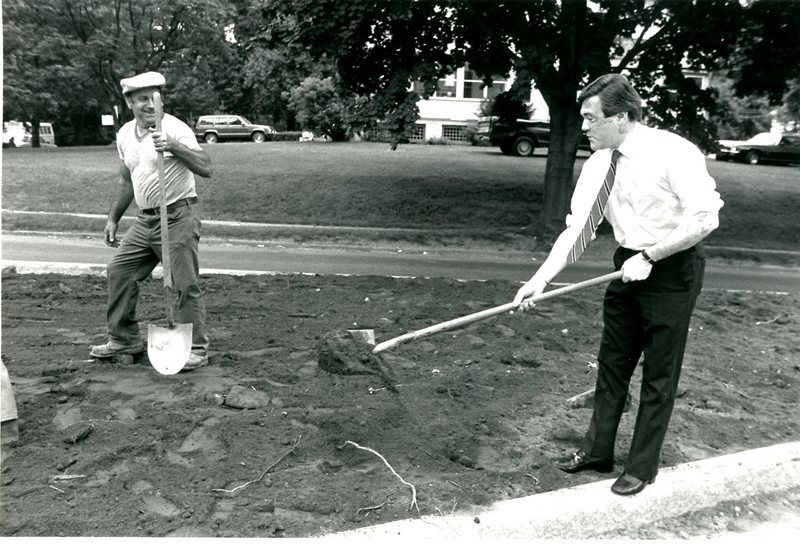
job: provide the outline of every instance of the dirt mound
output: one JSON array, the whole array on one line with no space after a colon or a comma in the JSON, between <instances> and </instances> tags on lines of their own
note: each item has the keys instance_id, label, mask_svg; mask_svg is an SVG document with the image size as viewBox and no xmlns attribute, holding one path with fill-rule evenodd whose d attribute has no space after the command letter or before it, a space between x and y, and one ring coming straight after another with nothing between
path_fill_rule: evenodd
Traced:
<instances>
[{"instance_id":1,"label":"dirt mound","mask_svg":"<svg viewBox=\"0 0 800 544\"><path fill-rule=\"evenodd\" d=\"M335 330L323 336L318 347L318 364L321 369L334 374L349 375L370 374L377 375L381 374L377 357L371 353L375 343L370 344L363 335L356 334L363 331Z\"/></svg>"}]
</instances>

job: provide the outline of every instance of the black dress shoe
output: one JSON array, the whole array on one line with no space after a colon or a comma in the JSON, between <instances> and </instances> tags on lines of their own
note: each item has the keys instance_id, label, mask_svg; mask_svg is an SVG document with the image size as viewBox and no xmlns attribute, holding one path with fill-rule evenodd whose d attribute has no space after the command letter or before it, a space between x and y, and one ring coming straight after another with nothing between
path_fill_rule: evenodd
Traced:
<instances>
[{"instance_id":1,"label":"black dress shoe","mask_svg":"<svg viewBox=\"0 0 800 544\"><path fill-rule=\"evenodd\" d=\"M619 495L633 495L640 492L649 484L654 483L655 477L648 480L641 480L633 476L623 473L614 483L611 488L612 492Z\"/></svg>"},{"instance_id":2,"label":"black dress shoe","mask_svg":"<svg viewBox=\"0 0 800 544\"><path fill-rule=\"evenodd\" d=\"M592 469L598 472L607 473L613 471L613 460L609 459L603 459L592 457L585 452L578 450L571 457L564 461L556 462L553 464L559 469L568 473L575 473L584 470Z\"/></svg>"}]
</instances>

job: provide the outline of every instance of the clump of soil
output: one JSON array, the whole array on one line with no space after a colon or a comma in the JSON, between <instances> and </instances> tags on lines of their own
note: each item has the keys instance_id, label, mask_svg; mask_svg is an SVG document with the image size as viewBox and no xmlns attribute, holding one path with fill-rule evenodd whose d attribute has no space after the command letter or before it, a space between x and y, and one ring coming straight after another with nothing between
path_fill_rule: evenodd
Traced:
<instances>
[{"instance_id":1,"label":"clump of soil","mask_svg":"<svg viewBox=\"0 0 800 544\"><path fill-rule=\"evenodd\" d=\"M480 505L614 477L592 472L568 475L554 468L551 461L578 446L592 410L568 405L567 400L594 387L601 322L601 286L541 303L535 311L497 317L383 352L374 367L392 373L390 385L381 373L349 374L324 370L319 346L327 331L372 328L379 340L508 302L518 287L508 281L462 282L438 279L298 276L204 277L212 353L209 366L172 376L159 375L142 356L122 365L89 359L89 345L105 341L106 281L101 277L7 275L2 284L2 357L13 380L19 415L19 444L2 453L2 536L62 536L305 537L415 516L410 492L377 456L349 445L355 443L380 453L415 490L421 515L469 511ZM800 296L706 290L701 295L693 320L678 398L662 455L663 466L794 440L800 435L800 409L797 403L800 354L796 336L800 315ZM144 282L139 314L142 324L164 322L161 281ZM622 470L638 403L637 371L630 412L623 416L617 444L615 472ZM371 370L372 362L334 341L328 343L334 356ZM249 390L248 402L233 402Z\"/></svg>"},{"instance_id":2,"label":"clump of soil","mask_svg":"<svg viewBox=\"0 0 800 544\"><path fill-rule=\"evenodd\" d=\"M321 369L331 373L346 375L371 374L376 375L380 374L377 357L372 354L373 346L366 342L364 338L359 336L348 330L335 330L323 336L318 346L318 364Z\"/></svg>"}]
</instances>

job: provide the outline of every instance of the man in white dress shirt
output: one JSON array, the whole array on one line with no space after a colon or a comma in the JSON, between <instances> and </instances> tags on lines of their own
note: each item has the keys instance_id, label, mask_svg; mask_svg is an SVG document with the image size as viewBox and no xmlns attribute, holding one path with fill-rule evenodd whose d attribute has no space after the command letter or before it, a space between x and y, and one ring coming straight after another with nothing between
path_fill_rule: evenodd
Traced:
<instances>
[{"instance_id":1,"label":"man in white dress shirt","mask_svg":"<svg viewBox=\"0 0 800 544\"><path fill-rule=\"evenodd\" d=\"M592 419L579 449L556 467L571 474L587 468L607 473L613 470L616 435L632 375L642 354L642 387L634 433L622 474L611 487L614 494L635 495L656 479L661 449L673 408L692 312L703 281L705 257L701 240L718 227L718 211L724 205L706 168L704 155L692 144L678 135L641 125L641 99L625 77L619 74L605 74L587 86L578 97L583 119L582 129L587 135L594 152L584 165L573 194L566 228L555 242L547 259L516 295L514 302L524 311L534 307L526 298L542 293L549 282L571 261L569 256L582 231L611 164L616 159L616 175L603 215L610 223L619 246L613 257L615 269L622 271L622 279L611 282L606 291L603 308L604 327L598 357L598 372Z\"/></svg>"}]
</instances>

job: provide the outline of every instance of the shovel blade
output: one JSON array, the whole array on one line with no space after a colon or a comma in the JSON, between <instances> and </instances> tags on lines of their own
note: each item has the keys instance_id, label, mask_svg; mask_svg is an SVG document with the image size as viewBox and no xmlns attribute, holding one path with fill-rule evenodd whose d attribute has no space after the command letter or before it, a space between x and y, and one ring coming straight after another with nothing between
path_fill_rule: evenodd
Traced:
<instances>
[{"instance_id":1,"label":"shovel blade","mask_svg":"<svg viewBox=\"0 0 800 544\"><path fill-rule=\"evenodd\" d=\"M177 374L185 365L191 353L192 339L192 323L187 324L176 324L170 327L160 327L152 324L148 325L148 357L152 365L160 374L167 375Z\"/></svg>"}]
</instances>

